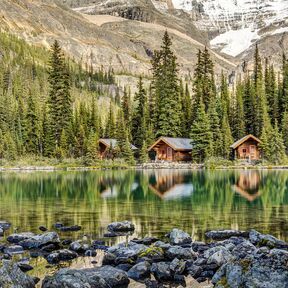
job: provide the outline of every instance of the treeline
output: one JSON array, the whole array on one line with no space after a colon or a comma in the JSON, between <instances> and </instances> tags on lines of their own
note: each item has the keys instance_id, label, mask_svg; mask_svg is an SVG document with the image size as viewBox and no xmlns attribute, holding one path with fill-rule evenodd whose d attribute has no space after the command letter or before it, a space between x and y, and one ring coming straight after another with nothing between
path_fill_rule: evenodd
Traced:
<instances>
[{"instance_id":1,"label":"treeline","mask_svg":"<svg viewBox=\"0 0 288 288\"><path fill-rule=\"evenodd\" d=\"M160 50L154 52L152 63L153 73L153 80L149 89L145 90L141 79L139 80L138 91L135 96L133 105L123 96L122 107L125 117L125 125L131 140L140 148L140 160L144 162L147 158L146 148L159 136L183 137L191 139L193 146L192 154L194 161L202 162L211 157L219 157L230 160L231 154L230 146L233 142L248 134L252 134L260 138L263 159L272 163L279 163L285 161L288 147L288 62L284 54L282 71L276 72L272 64L266 59L262 59L256 45L253 71L238 77L237 81L233 88L229 87L227 81L227 76L222 71L221 82L216 86L214 71L214 65L207 48L198 52L193 82L184 84L179 78L177 59L171 48L172 43L167 31L163 38L163 42ZM188 84L192 84L193 87L190 92ZM110 133L108 136L112 137L116 134Z\"/></svg>"},{"instance_id":2,"label":"treeline","mask_svg":"<svg viewBox=\"0 0 288 288\"><path fill-rule=\"evenodd\" d=\"M122 158L130 164L136 163L129 143L132 143L139 148L138 155L140 162L148 161L147 147L160 136L180 137L191 138L193 145L193 160L201 163L211 157L230 158L230 146L233 142L250 133L262 139L261 149L264 159L272 163L278 163L285 160L288 147L288 62L284 55L282 71L275 71L272 63L260 57L257 46L255 52L253 72L240 76L232 89L228 86L227 77L223 71L220 84L215 82L214 65L207 48L198 52L194 75L191 83L181 81L176 57L172 49L172 41L165 31L161 48L153 53L151 64L153 76L150 86L140 77L137 92L132 96L129 87L125 87L122 96L115 82L113 71L94 71L92 66L84 65L65 58L57 41L51 46L51 53L47 55L46 50L30 46L19 40L5 34L0 35L0 158L11 159L21 156L30 155L61 159L66 158L82 158L85 164L91 164L99 159L98 142L99 137L115 138L119 141L117 147L113 153L113 157ZM101 90L102 85L116 86L116 94L112 97ZM111 100L108 110L99 105L98 97L102 95Z\"/></svg>"},{"instance_id":3,"label":"treeline","mask_svg":"<svg viewBox=\"0 0 288 288\"><path fill-rule=\"evenodd\" d=\"M43 48L31 46L14 36L4 33L0 33L0 159L12 160L22 156L31 155L57 158L72 157L82 157L87 154L88 141L92 142L93 130L99 132L101 119L98 114L98 100L100 96L113 97L108 92L111 85L116 91L116 96L119 88L115 83L113 70L106 71L102 68L97 71L83 62L78 63L64 56L58 43L54 43L50 54Z\"/></svg>"}]
</instances>

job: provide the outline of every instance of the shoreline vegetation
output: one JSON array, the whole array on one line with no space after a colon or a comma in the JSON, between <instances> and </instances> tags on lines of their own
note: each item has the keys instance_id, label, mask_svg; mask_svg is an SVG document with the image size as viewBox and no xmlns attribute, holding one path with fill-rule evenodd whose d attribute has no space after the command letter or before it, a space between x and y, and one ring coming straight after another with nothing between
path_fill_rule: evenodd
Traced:
<instances>
[{"instance_id":1,"label":"shoreline vegetation","mask_svg":"<svg viewBox=\"0 0 288 288\"><path fill-rule=\"evenodd\" d=\"M258 170L288 169L288 164L278 165L266 162L257 162L251 163L240 161L228 161L224 159L211 158L203 163L183 162L169 162L165 161L140 163L135 165L131 165L121 159L117 159L111 160L111 159L95 161L94 163L87 165L83 159L62 159L62 160L50 158L30 158L23 158L13 161L0 160L0 172L11 171L80 171L124 169L146 170L151 169L177 169L198 170L202 170L206 169L210 170L225 169L260 169Z\"/></svg>"}]
</instances>

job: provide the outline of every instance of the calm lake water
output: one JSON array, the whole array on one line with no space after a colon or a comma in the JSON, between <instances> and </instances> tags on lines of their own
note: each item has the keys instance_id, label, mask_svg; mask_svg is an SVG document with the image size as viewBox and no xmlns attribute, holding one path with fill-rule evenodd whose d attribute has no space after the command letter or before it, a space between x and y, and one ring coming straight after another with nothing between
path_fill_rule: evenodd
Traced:
<instances>
[{"instance_id":1,"label":"calm lake water","mask_svg":"<svg viewBox=\"0 0 288 288\"><path fill-rule=\"evenodd\" d=\"M35 172L31 173L7 172L0 174L0 220L9 220L14 226L8 233L17 227L19 232L29 231L38 232L38 226L43 225L51 229L54 223L60 221L67 225L77 224L83 227L82 231L69 235L76 238L85 233L93 239L101 238L106 231L106 227L111 221L130 220L137 225L134 237L155 236L161 236L174 227L178 227L190 233L195 240L203 240L205 231L212 229L247 229L254 228L266 233L270 233L288 242L288 171L214 171L152 170L150 171L102 171L80 172Z\"/></svg>"}]
</instances>

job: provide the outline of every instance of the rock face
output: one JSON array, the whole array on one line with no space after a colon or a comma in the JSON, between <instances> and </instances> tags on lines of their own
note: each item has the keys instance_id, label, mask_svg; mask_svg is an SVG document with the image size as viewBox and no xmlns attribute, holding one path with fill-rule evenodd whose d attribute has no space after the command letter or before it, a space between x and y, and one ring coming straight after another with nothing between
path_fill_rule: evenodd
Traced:
<instances>
[{"instance_id":1,"label":"rock face","mask_svg":"<svg viewBox=\"0 0 288 288\"><path fill-rule=\"evenodd\" d=\"M18 264L13 264L12 262L3 260L3 265L0 269L0 287L6 287L33 288L35 287L35 284L33 278L23 273L17 265Z\"/></svg>"},{"instance_id":2,"label":"rock face","mask_svg":"<svg viewBox=\"0 0 288 288\"><path fill-rule=\"evenodd\" d=\"M42 288L50 288L69 287L73 288L82 287L105 288L109 288L128 287L129 282L130 282L125 272L114 268L110 266L102 266L104 267L78 270L74 269L60 269L57 273L52 276L46 276L43 282Z\"/></svg>"},{"instance_id":3,"label":"rock face","mask_svg":"<svg viewBox=\"0 0 288 288\"><path fill-rule=\"evenodd\" d=\"M135 230L135 228L134 224L129 221L124 221L122 222L114 222L108 225L107 229L111 232L118 232L131 231Z\"/></svg>"}]
</instances>

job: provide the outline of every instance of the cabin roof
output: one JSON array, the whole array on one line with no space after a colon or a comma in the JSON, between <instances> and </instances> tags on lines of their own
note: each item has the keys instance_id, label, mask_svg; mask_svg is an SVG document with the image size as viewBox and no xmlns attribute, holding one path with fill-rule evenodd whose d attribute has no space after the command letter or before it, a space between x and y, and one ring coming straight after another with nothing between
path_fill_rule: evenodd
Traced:
<instances>
[{"instance_id":1,"label":"cabin roof","mask_svg":"<svg viewBox=\"0 0 288 288\"><path fill-rule=\"evenodd\" d=\"M113 150L117 145L117 140L112 138L102 138L98 140L100 141L99 142L110 148L110 146ZM131 149L133 150L137 150L138 148L132 144L129 145L131 145Z\"/></svg>"},{"instance_id":2,"label":"cabin roof","mask_svg":"<svg viewBox=\"0 0 288 288\"><path fill-rule=\"evenodd\" d=\"M180 138L164 137L160 137L148 150L150 151L162 141L172 148L176 151L191 151L192 149L191 139L187 138Z\"/></svg>"},{"instance_id":3,"label":"cabin roof","mask_svg":"<svg viewBox=\"0 0 288 288\"><path fill-rule=\"evenodd\" d=\"M256 141L256 142L261 143L261 142L258 138L251 134L247 135L240 139L230 146L230 148L236 149L238 147L243 143L249 139L251 138Z\"/></svg>"}]
</instances>

